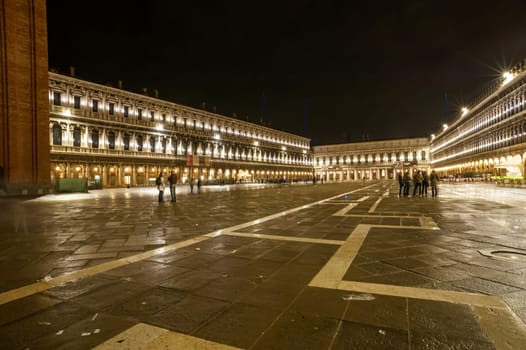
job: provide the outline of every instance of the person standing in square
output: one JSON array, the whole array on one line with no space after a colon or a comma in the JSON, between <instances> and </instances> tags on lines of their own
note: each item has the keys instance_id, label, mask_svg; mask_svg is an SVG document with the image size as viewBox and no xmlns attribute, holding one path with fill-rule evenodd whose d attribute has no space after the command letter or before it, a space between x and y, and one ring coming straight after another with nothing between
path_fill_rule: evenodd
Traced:
<instances>
[{"instance_id":1,"label":"person standing in square","mask_svg":"<svg viewBox=\"0 0 526 350\"><path fill-rule=\"evenodd\" d=\"M171 202L176 202L176 192L177 176L173 170L171 174L168 178L170 188Z\"/></svg>"},{"instance_id":2,"label":"person standing in square","mask_svg":"<svg viewBox=\"0 0 526 350\"><path fill-rule=\"evenodd\" d=\"M165 185L163 176L161 172L157 178L156 181L157 188L159 192L158 198L158 202L160 203L164 202L164 193Z\"/></svg>"}]
</instances>

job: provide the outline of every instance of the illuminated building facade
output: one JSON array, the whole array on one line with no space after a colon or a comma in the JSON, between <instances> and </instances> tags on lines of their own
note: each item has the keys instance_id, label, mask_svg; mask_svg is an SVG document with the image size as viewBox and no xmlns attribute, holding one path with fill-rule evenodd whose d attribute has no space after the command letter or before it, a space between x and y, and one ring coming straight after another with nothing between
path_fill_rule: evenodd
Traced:
<instances>
[{"instance_id":1,"label":"illuminated building facade","mask_svg":"<svg viewBox=\"0 0 526 350\"><path fill-rule=\"evenodd\" d=\"M443 176L479 177L488 178L495 175L500 178L507 177L519 183L524 183L524 166L526 154L526 60L518 64L508 72L479 98L468 107L463 108L460 116L449 126L444 123L442 132L431 136L430 147L432 158L431 165Z\"/></svg>"},{"instance_id":2,"label":"illuminated building facade","mask_svg":"<svg viewBox=\"0 0 526 350\"><path fill-rule=\"evenodd\" d=\"M200 178L206 183L251 181L300 181L312 178L312 159L309 139L256 124L184 106L154 98L49 72L49 127L51 180L66 178L87 178L90 185L100 187L139 186L153 184L156 176L161 172L167 174L174 171L178 174L179 182Z\"/></svg>"},{"instance_id":3,"label":"illuminated building facade","mask_svg":"<svg viewBox=\"0 0 526 350\"><path fill-rule=\"evenodd\" d=\"M49 74L49 131L51 167L51 180L66 178L87 178L90 184L102 187L137 186L152 184L159 172L168 173L175 170L183 184L191 178L200 178L208 183L245 181L249 182L309 180L314 176L321 181L341 181L395 179L398 172L409 171L411 175L417 170L429 171L434 168L442 176L480 177L488 179L495 175L505 175L519 183L524 183L526 148L526 60L504 75L502 79L469 107L463 108L460 116L450 125L444 125L443 130L430 138L412 138L314 146L311 151L309 139L263 126L180 105L154 98L53 73Z\"/></svg>"},{"instance_id":4,"label":"illuminated building facade","mask_svg":"<svg viewBox=\"0 0 526 350\"><path fill-rule=\"evenodd\" d=\"M361 142L331 145L313 146L313 163L317 179L330 182L335 181L372 180L394 179L397 173L408 170L412 176L415 170L429 171L429 140L425 138L409 138L403 139Z\"/></svg>"}]
</instances>

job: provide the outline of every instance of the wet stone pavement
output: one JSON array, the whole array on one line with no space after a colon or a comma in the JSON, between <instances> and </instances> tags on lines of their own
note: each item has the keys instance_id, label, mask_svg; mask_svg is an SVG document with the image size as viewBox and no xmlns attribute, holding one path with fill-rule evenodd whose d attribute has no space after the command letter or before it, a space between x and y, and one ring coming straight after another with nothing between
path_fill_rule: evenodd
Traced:
<instances>
[{"instance_id":1,"label":"wet stone pavement","mask_svg":"<svg viewBox=\"0 0 526 350\"><path fill-rule=\"evenodd\" d=\"M155 189L112 189L81 194L48 195L29 201L0 198L0 349L398 349L526 349L526 191L487 184L440 184L440 196L399 198L396 182L363 182L351 183L285 186L240 186L206 187L198 194L190 194L185 187L179 187L177 203L158 203Z\"/></svg>"}]
</instances>

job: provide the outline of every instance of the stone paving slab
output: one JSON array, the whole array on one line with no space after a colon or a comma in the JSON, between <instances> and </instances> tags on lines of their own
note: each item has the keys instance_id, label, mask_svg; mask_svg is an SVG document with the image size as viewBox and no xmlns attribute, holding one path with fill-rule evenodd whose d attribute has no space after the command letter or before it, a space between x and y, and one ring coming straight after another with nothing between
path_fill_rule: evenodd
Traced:
<instances>
[{"instance_id":1,"label":"stone paving slab","mask_svg":"<svg viewBox=\"0 0 526 350\"><path fill-rule=\"evenodd\" d=\"M76 197L64 195L24 202L0 198L0 315L0 337L3 349L118 348L143 334L141 342L157 346L183 341L198 348L287 349L439 349L443 348L520 349L526 342L525 261L491 255L494 250L521 249L526 243L521 233L526 232L526 222L523 218L526 197L510 192L510 201L492 199L493 188L488 185L476 188L489 194L472 198L457 193L464 187L442 185L440 197L397 198L397 185L388 181L307 186L273 186L249 192L232 186L227 191L207 189L198 195L180 195L177 203L157 204L154 189L106 190ZM352 290L348 286L373 288L374 293ZM363 238L356 241L355 233L363 234Z\"/></svg>"}]
</instances>

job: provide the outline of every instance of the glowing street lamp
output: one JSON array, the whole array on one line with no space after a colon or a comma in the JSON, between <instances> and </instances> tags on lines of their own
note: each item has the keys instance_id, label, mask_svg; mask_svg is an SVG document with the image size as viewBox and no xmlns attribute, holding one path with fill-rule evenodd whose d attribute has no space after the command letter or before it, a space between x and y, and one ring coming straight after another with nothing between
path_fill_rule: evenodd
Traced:
<instances>
[{"instance_id":1,"label":"glowing street lamp","mask_svg":"<svg viewBox=\"0 0 526 350\"><path fill-rule=\"evenodd\" d=\"M512 80L515 78L514 74L508 71L503 73L503 80L502 85L506 85L507 84Z\"/></svg>"},{"instance_id":2,"label":"glowing street lamp","mask_svg":"<svg viewBox=\"0 0 526 350\"><path fill-rule=\"evenodd\" d=\"M462 110L462 117L464 117L469 111L466 107L462 107L461 112Z\"/></svg>"}]
</instances>

